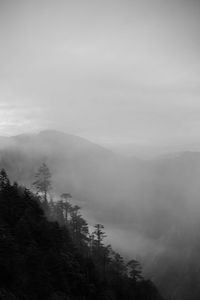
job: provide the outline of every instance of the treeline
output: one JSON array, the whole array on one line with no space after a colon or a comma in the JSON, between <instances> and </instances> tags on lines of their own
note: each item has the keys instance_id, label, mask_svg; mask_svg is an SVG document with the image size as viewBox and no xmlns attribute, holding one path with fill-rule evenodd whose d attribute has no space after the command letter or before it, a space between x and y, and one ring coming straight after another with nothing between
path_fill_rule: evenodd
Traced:
<instances>
[{"instance_id":1,"label":"treeline","mask_svg":"<svg viewBox=\"0 0 200 300\"><path fill-rule=\"evenodd\" d=\"M109 246L104 245L105 234L103 225L97 223L91 233L85 219L81 216L80 207L71 203L71 195L67 193L62 194L58 202L48 197L51 186L51 175L47 166L43 164L39 169L36 175L36 179L33 185L37 192L36 194L16 183L11 184L5 170L1 170L0 175L0 299L9 300L107 300L152 300L161 299L155 287L152 282L143 278L140 265L135 259L125 263L122 257Z\"/></svg>"}]
</instances>

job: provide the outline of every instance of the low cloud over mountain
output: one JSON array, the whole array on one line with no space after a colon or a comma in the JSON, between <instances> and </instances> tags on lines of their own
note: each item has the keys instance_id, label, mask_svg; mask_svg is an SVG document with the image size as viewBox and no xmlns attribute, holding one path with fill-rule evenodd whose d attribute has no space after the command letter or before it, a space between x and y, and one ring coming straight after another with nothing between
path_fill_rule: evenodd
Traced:
<instances>
[{"instance_id":1,"label":"low cloud over mountain","mask_svg":"<svg viewBox=\"0 0 200 300\"><path fill-rule=\"evenodd\" d=\"M55 131L43 131L38 134L22 135L1 139L0 161L1 167L6 168L11 179L30 186L34 179L34 175L41 163L45 162L50 168L52 175L53 193L58 195L64 192L72 193L75 202L79 204L91 222L100 222L104 224L112 237L112 244L128 256L135 255L140 255L148 274L157 274L155 280L159 283L161 288L166 285L166 280L169 280L169 272L160 270L159 264L164 270L167 265L175 263L179 264L188 260L188 265L193 262L191 253L198 255L197 246L195 241L198 236L198 231L200 206L199 202L200 188L199 182L200 174L200 153L184 152L148 161L144 161L134 158L129 158L118 155L104 148L79 137ZM179 260L175 259L181 249L182 251ZM180 294L183 293L184 289L181 289Z\"/></svg>"}]
</instances>

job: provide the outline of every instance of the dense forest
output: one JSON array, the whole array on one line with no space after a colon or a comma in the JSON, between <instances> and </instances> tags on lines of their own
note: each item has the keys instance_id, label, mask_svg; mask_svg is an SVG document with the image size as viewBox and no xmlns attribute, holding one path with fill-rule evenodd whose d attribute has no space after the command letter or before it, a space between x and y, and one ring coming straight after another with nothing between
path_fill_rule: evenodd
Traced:
<instances>
[{"instance_id":1,"label":"dense forest","mask_svg":"<svg viewBox=\"0 0 200 300\"><path fill-rule=\"evenodd\" d=\"M76 300L81 299L90 300L130 300L158 300L162 299L153 283L143 278L140 263L136 260L125 261L121 255L113 250L110 245L105 245L104 239L106 235L103 224L96 224L93 229L82 216L80 207L73 204L73 199L69 193L63 193L57 201L49 197L49 191L51 187L51 173L44 163L39 169L35 177L32 191L15 183L11 183L5 170L1 169L0 176L0 299L9 300Z\"/></svg>"}]
</instances>

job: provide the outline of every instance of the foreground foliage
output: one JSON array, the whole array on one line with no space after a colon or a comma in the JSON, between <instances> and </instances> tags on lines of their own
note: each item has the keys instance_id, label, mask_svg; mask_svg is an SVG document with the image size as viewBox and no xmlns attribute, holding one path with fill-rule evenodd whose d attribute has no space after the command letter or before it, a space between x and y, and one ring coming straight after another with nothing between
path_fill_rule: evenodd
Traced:
<instances>
[{"instance_id":1,"label":"foreground foliage","mask_svg":"<svg viewBox=\"0 0 200 300\"><path fill-rule=\"evenodd\" d=\"M105 235L103 226L97 223L94 230L90 235L87 223L82 217L78 206L72 206L68 201L71 195L63 194L58 202L48 202L45 194L45 203L40 195L35 195L26 188L19 187L17 183L11 184L5 171L3 169L0 174L0 299L9 300L104 300L120 300L124 299L147 300L161 299L153 283L142 278L139 262L133 260L126 264L121 256L113 251L110 246L104 246L103 241Z\"/></svg>"}]
</instances>

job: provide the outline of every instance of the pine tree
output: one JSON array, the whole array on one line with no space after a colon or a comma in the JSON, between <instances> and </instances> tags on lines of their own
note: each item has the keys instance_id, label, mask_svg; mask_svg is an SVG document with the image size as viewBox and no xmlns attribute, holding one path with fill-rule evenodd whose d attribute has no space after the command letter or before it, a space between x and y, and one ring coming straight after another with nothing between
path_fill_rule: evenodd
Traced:
<instances>
[{"instance_id":1,"label":"pine tree","mask_svg":"<svg viewBox=\"0 0 200 300\"><path fill-rule=\"evenodd\" d=\"M60 200L62 204L63 212L65 223L67 225L68 225L69 219L69 214L72 208L72 206L69 202L69 201L67 200L72 198L71 194L67 193L62 193L64 194L61 194L60 198L62 199Z\"/></svg>"},{"instance_id":2,"label":"pine tree","mask_svg":"<svg viewBox=\"0 0 200 300\"><path fill-rule=\"evenodd\" d=\"M35 175L35 179L36 179L33 183L33 185L37 191L37 192L42 194L43 195L43 199L46 203L47 201L47 195L49 191L51 188L51 175L50 171L48 167L44 162L39 168L36 174Z\"/></svg>"},{"instance_id":3,"label":"pine tree","mask_svg":"<svg viewBox=\"0 0 200 300\"><path fill-rule=\"evenodd\" d=\"M103 240L106 236L105 232L103 231L104 227L102 224L96 224L94 227L95 229L93 233L96 239L95 238L97 249L97 250L101 250L100 249L103 244L103 242L102 244Z\"/></svg>"},{"instance_id":4,"label":"pine tree","mask_svg":"<svg viewBox=\"0 0 200 300\"><path fill-rule=\"evenodd\" d=\"M89 239L88 238L89 231L87 222L85 221L80 213L80 207L77 205L70 207L70 220L69 222L70 228L74 242L81 248L88 243Z\"/></svg>"},{"instance_id":5,"label":"pine tree","mask_svg":"<svg viewBox=\"0 0 200 300\"><path fill-rule=\"evenodd\" d=\"M143 279L142 272L142 268L140 263L136 260L133 259L131 260L127 263L127 267L128 273L129 278L136 282L137 281L139 281Z\"/></svg>"},{"instance_id":6,"label":"pine tree","mask_svg":"<svg viewBox=\"0 0 200 300\"><path fill-rule=\"evenodd\" d=\"M1 169L0 174L0 190L2 190L9 186L10 184L10 182L6 172L5 169Z\"/></svg>"}]
</instances>

